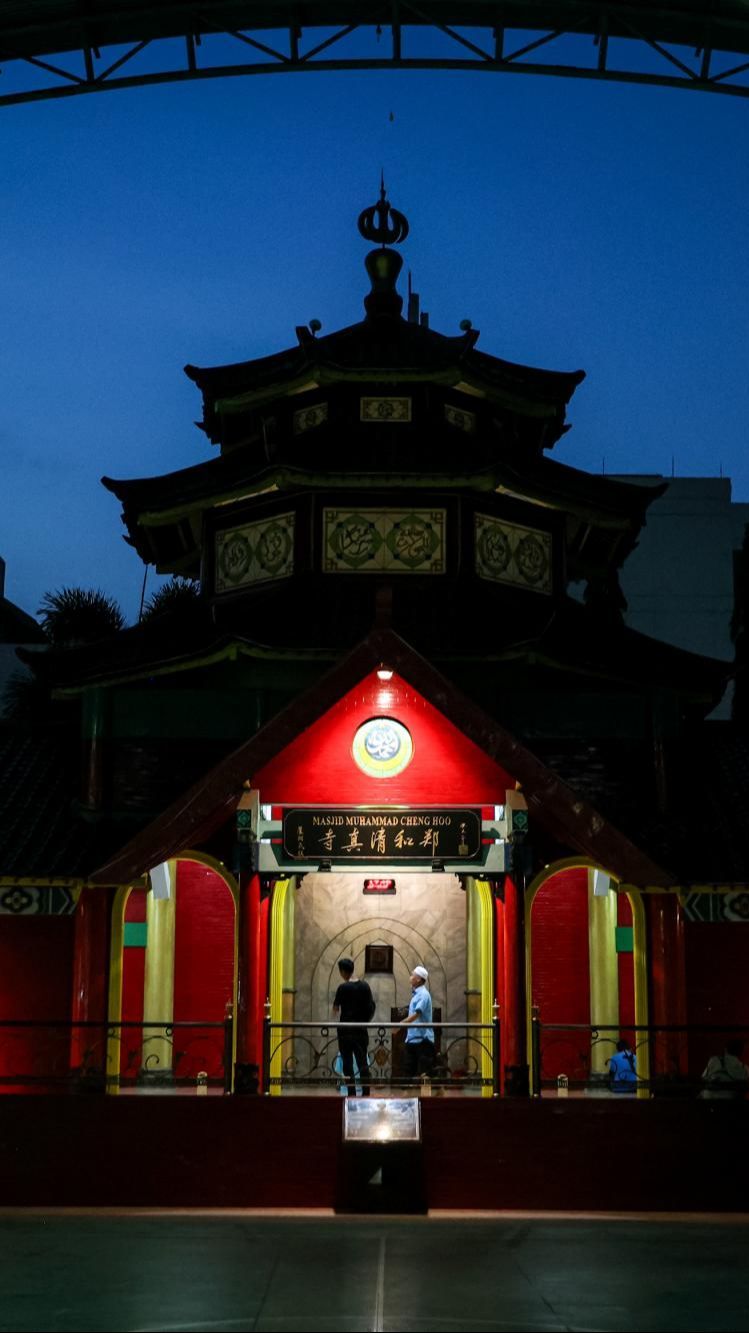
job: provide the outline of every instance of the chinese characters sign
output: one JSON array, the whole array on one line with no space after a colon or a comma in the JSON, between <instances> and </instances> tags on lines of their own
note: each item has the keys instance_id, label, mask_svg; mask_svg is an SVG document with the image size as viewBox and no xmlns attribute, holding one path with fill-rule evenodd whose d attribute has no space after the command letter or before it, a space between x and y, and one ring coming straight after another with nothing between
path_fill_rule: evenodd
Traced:
<instances>
[{"instance_id":1,"label":"chinese characters sign","mask_svg":"<svg viewBox=\"0 0 749 1333\"><path fill-rule=\"evenodd\" d=\"M286 808L283 817L283 854L290 859L303 861L334 860L341 865L350 862L433 860L477 860L481 847L481 815L478 809L426 808L395 809L387 808L340 808Z\"/></svg>"}]
</instances>

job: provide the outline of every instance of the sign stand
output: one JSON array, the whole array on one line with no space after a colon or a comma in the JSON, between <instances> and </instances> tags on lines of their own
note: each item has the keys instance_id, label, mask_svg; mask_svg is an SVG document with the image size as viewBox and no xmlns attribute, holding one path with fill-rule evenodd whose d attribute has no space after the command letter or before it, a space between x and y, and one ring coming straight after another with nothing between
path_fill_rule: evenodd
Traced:
<instances>
[{"instance_id":1,"label":"sign stand","mask_svg":"<svg viewBox=\"0 0 749 1333\"><path fill-rule=\"evenodd\" d=\"M336 1212L422 1214L427 1211L424 1175L420 1104L417 1098L384 1099L383 1098L345 1098L343 1106L343 1122Z\"/></svg>"}]
</instances>

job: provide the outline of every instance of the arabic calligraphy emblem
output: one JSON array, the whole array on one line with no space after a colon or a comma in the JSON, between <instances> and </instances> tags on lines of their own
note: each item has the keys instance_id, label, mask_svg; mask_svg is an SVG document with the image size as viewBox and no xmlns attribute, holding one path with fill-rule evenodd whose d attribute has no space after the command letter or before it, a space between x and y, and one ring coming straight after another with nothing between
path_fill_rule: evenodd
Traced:
<instances>
[{"instance_id":1,"label":"arabic calligraphy emblem","mask_svg":"<svg viewBox=\"0 0 749 1333\"><path fill-rule=\"evenodd\" d=\"M410 733L403 725L391 718L373 718L359 727L355 735L352 748L353 757L359 768L370 776L379 777L390 777L402 772L411 761L413 754L413 743Z\"/></svg>"}]
</instances>

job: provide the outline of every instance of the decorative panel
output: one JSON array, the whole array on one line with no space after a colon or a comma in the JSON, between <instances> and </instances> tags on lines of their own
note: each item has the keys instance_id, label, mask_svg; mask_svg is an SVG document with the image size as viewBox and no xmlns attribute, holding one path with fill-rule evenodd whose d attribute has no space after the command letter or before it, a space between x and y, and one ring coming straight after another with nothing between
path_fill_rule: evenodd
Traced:
<instances>
[{"instance_id":1,"label":"decorative panel","mask_svg":"<svg viewBox=\"0 0 749 1333\"><path fill-rule=\"evenodd\" d=\"M233 591L242 587L288 576L293 572L294 526L295 514L287 513L216 533L216 560L215 591L219 593Z\"/></svg>"},{"instance_id":2,"label":"decorative panel","mask_svg":"<svg viewBox=\"0 0 749 1333\"><path fill-rule=\"evenodd\" d=\"M467 411L449 404L444 404L445 417L448 423L457 429L465 433L471 433L475 432L477 418L475 413Z\"/></svg>"},{"instance_id":3,"label":"decorative panel","mask_svg":"<svg viewBox=\"0 0 749 1333\"><path fill-rule=\"evenodd\" d=\"M293 412L293 434L301 434L320 425L328 419L328 404L326 402L316 404Z\"/></svg>"},{"instance_id":4,"label":"decorative panel","mask_svg":"<svg viewBox=\"0 0 749 1333\"><path fill-rule=\"evenodd\" d=\"M696 891L688 894L682 904L686 921L706 923L726 922L749 923L749 893L745 888L739 891L714 894Z\"/></svg>"},{"instance_id":5,"label":"decorative panel","mask_svg":"<svg viewBox=\"0 0 749 1333\"><path fill-rule=\"evenodd\" d=\"M411 399L407 397L363 397L360 402L360 417L361 421L388 422L410 422L412 418L411 413Z\"/></svg>"},{"instance_id":6,"label":"decorative panel","mask_svg":"<svg viewBox=\"0 0 749 1333\"><path fill-rule=\"evenodd\" d=\"M552 546L550 533L529 528L481 514L475 514L475 546L476 572L482 578L548 594L552 592Z\"/></svg>"},{"instance_id":7,"label":"decorative panel","mask_svg":"<svg viewBox=\"0 0 749 1333\"><path fill-rule=\"evenodd\" d=\"M63 916L72 915L76 909L77 895L71 889L60 886L30 886L26 884L13 884L0 888L0 915Z\"/></svg>"},{"instance_id":8,"label":"decorative panel","mask_svg":"<svg viewBox=\"0 0 749 1333\"><path fill-rule=\"evenodd\" d=\"M445 510L369 509L355 510L324 509L323 571L339 573L352 572L440 574L445 570L444 540Z\"/></svg>"}]
</instances>

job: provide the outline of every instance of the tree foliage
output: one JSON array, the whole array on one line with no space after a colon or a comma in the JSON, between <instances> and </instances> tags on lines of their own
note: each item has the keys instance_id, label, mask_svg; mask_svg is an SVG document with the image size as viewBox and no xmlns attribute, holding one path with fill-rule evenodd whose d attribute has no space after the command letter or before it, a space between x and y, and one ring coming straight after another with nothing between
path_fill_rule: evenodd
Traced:
<instances>
[{"instance_id":1,"label":"tree foliage","mask_svg":"<svg viewBox=\"0 0 749 1333\"><path fill-rule=\"evenodd\" d=\"M166 614L189 614L196 607L200 594L199 584L195 580L173 576L154 592L146 603L141 616L141 621L146 622Z\"/></svg>"},{"instance_id":2,"label":"tree foliage","mask_svg":"<svg viewBox=\"0 0 749 1333\"><path fill-rule=\"evenodd\" d=\"M125 617L117 602L98 589L88 589L64 587L56 591L45 594L37 613L43 630L52 647L67 647L93 642L122 630L125 626Z\"/></svg>"}]
</instances>

